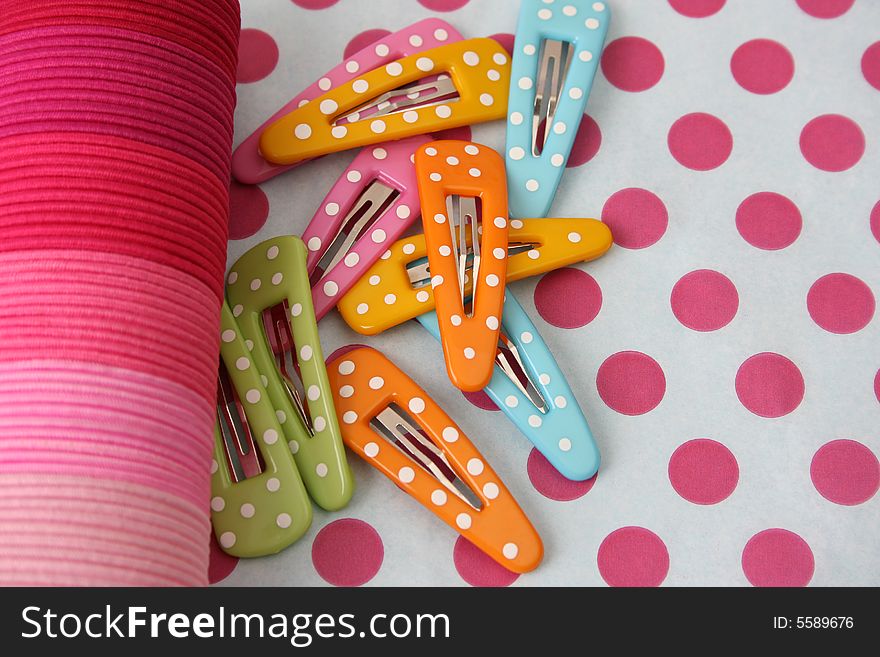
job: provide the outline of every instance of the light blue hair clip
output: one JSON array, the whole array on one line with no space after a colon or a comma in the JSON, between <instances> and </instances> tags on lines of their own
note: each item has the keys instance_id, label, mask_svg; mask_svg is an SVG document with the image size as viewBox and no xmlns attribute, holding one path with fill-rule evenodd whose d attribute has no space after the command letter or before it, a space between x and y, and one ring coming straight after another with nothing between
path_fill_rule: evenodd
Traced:
<instances>
[{"instance_id":1,"label":"light blue hair clip","mask_svg":"<svg viewBox=\"0 0 880 657\"><path fill-rule=\"evenodd\" d=\"M582 481L590 478L597 472L600 462L599 451L583 413L565 377L538 331L511 291L507 289L503 308L500 337L493 375L485 391L495 403L514 423L517 427L563 476L573 481ZM416 319L439 341L439 330L436 313L432 311L421 315Z\"/></svg>"},{"instance_id":2,"label":"light blue hair clip","mask_svg":"<svg viewBox=\"0 0 880 657\"><path fill-rule=\"evenodd\" d=\"M508 109L506 149L510 216L518 218L547 216L570 154L585 108L607 33L611 13L605 3L586 0L522 0L515 41Z\"/></svg>"}]
</instances>

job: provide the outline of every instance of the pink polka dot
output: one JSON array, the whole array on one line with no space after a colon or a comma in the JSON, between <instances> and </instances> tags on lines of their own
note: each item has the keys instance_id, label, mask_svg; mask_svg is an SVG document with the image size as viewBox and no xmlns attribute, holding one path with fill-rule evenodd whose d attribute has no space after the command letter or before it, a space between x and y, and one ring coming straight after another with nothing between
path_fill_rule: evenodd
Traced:
<instances>
[{"instance_id":1,"label":"pink polka dot","mask_svg":"<svg viewBox=\"0 0 880 657\"><path fill-rule=\"evenodd\" d=\"M669 3L675 11L685 16L693 18L703 18L714 14L721 10L727 0L669 0Z\"/></svg>"},{"instance_id":2,"label":"pink polka dot","mask_svg":"<svg viewBox=\"0 0 880 657\"><path fill-rule=\"evenodd\" d=\"M664 58L659 48L649 40L639 37L621 37L606 45L601 58L601 66L603 73L610 83L622 90L630 92L639 92L649 89L658 83L663 74L665 66Z\"/></svg>"},{"instance_id":3,"label":"pink polka dot","mask_svg":"<svg viewBox=\"0 0 880 657\"><path fill-rule=\"evenodd\" d=\"M553 271L543 276L536 286L534 298L537 311L545 321L557 327L569 329L582 327L591 322L599 313L602 303L602 292L597 282L588 274L579 269L569 267Z\"/></svg>"},{"instance_id":4,"label":"pink polka dot","mask_svg":"<svg viewBox=\"0 0 880 657\"><path fill-rule=\"evenodd\" d=\"M532 484L539 493L548 498L557 501L569 501L580 498L590 491L596 480L598 474L585 481L572 481L561 475L537 449L533 448L529 455L527 463L527 473Z\"/></svg>"},{"instance_id":5,"label":"pink polka dot","mask_svg":"<svg viewBox=\"0 0 880 657\"><path fill-rule=\"evenodd\" d=\"M212 530L210 538L209 551L208 579L210 584L215 584L225 579L232 573L239 561L239 558L226 554L220 547Z\"/></svg>"},{"instance_id":6,"label":"pink polka dot","mask_svg":"<svg viewBox=\"0 0 880 657\"><path fill-rule=\"evenodd\" d=\"M875 376L874 383L874 388L875 396L880 403L880 371L879 369Z\"/></svg>"},{"instance_id":7,"label":"pink polka dot","mask_svg":"<svg viewBox=\"0 0 880 657\"><path fill-rule=\"evenodd\" d=\"M794 59L786 47L775 41L768 39L756 39L744 43L738 47L731 58L730 69L737 83L746 90L756 94L770 94L778 92L788 85L794 74Z\"/></svg>"},{"instance_id":8,"label":"pink polka dot","mask_svg":"<svg viewBox=\"0 0 880 657\"><path fill-rule=\"evenodd\" d=\"M665 544L656 534L642 527L629 526L618 529L606 536L599 547L597 559L600 574L608 585L618 587L655 587L660 585L666 577L669 567L669 555Z\"/></svg>"},{"instance_id":9,"label":"pink polka dot","mask_svg":"<svg viewBox=\"0 0 880 657\"><path fill-rule=\"evenodd\" d=\"M236 76L237 83L252 83L263 79L269 75L277 65L279 54L278 48L273 38L267 33L257 29L242 29L240 33L239 50L239 58Z\"/></svg>"},{"instance_id":10,"label":"pink polka dot","mask_svg":"<svg viewBox=\"0 0 880 657\"><path fill-rule=\"evenodd\" d=\"M795 410L802 401L805 391L804 381L799 369L791 360L777 353L765 352L752 356L742 363L737 372L735 382L736 393L740 401L750 412L765 418L777 418L788 414Z\"/></svg>"},{"instance_id":11,"label":"pink polka dot","mask_svg":"<svg viewBox=\"0 0 880 657\"><path fill-rule=\"evenodd\" d=\"M470 126L461 126L435 132L431 135L438 140L449 140L472 141L472 131Z\"/></svg>"},{"instance_id":12,"label":"pink polka dot","mask_svg":"<svg viewBox=\"0 0 880 657\"><path fill-rule=\"evenodd\" d=\"M619 413L632 416L644 414L655 408L661 401L665 393L666 385L665 376L659 364L652 358L644 353L633 351L622 351L608 357L599 368L596 382L599 395L608 406Z\"/></svg>"},{"instance_id":13,"label":"pink polka dot","mask_svg":"<svg viewBox=\"0 0 880 657\"><path fill-rule=\"evenodd\" d=\"M373 527L362 520L348 518L331 522L319 531L312 545L312 561L317 572L328 583L338 586L360 586L372 579L378 573L384 558L384 547L380 536Z\"/></svg>"},{"instance_id":14,"label":"pink polka dot","mask_svg":"<svg viewBox=\"0 0 880 657\"><path fill-rule=\"evenodd\" d=\"M499 43L508 53L512 58L515 39L515 35L510 33L497 33L489 37Z\"/></svg>"},{"instance_id":15,"label":"pink polka dot","mask_svg":"<svg viewBox=\"0 0 880 657\"><path fill-rule=\"evenodd\" d=\"M853 5L855 0L796 0L799 7L805 12L813 17L826 19L838 17L848 11Z\"/></svg>"},{"instance_id":16,"label":"pink polka dot","mask_svg":"<svg viewBox=\"0 0 880 657\"><path fill-rule=\"evenodd\" d=\"M670 153L682 165L693 170L704 171L716 168L723 164L731 154L733 143L733 138L726 124L715 116L705 113L692 113L680 117L670 128L667 140Z\"/></svg>"},{"instance_id":17,"label":"pink polka dot","mask_svg":"<svg viewBox=\"0 0 880 657\"><path fill-rule=\"evenodd\" d=\"M709 439L695 439L680 445L671 456L668 467L669 480L676 492L683 498L695 504L708 505L719 503L731 495L738 484L739 470L737 462L730 450L720 443Z\"/></svg>"},{"instance_id":18,"label":"pink polka dot","mask_svg":"<svg viewBox=\"0 0 880 657\"><path fill-rule=\"evenodd\" d=\"M668 212L662 200L650 191L639 188L626 188L614 193L605 203L602 210L601 218L610 228L616 245L630 249L641 249L653 245L664 235L668 224Z\"/></svg>"},{"instance_id":19,"label":"pink polka dot","mask_svg":"<svg viewBox=\"0 0 880 657\"><path fill-rule=\"evenodd\" d=\"M244 185L233 180L230 184L229 239L243 239L251 236L260 230L267 220L269 212L269 204L266 196L259 186L253 185Z\"/></svg>"},{"instance_id":20,"label":"pink polka dot","mask_svg":"<svg viewBox=\"0 0 880 657\"><path fill-rule=\"evenodd\" d=\"M780 194L772 192L759 192L746 198L739 206L736 213L736 227L741 236L754 247L766 250L779 250L791 245L800 235L802 228L802 216L797 206L788 198Z\"/></svg>"},{"instance_id":21,"label":"pink polka dot","mask_svg":"<svg viewBox=\"0 0 880 657\"><path fill-rule=\"evenodd\" d=\"M473 405L483 410L492 411L498 411L500 410L496 404L491 400L485 392L481 390L482 391L470 392L462 392L463 396Z\"/></svg>"},{"instance_id":22,"label":"pink polka dot","mask_svg":"<svg viewBox=\"0 0 880 657\"><path fill-rule=\"evenodd\" d=\"M861 60L861 70L867 82L880 91L880 41L873 44L866 49Z\"/></svg>"},{"instance_id":23,"label":"pink polka dot","mask_svg":"<svg viewBox=\"0 0 880 657\"><path fill-rule=\"evenodd\" d=\"M827 331L838 334L848 334L861 330L871 321L875 308L875 299L870 289L862 280L848 274L834 273L819 278L811 287L807 295L807 308L812 319L821 327Z\"/></svg>"},{"instance_id":24,"label":"pink polka dot","mask_svg":"<svg viewBox=\"0 0 880 657\"><path fill-rule=\"evenodd\" d=\"M469 0L418 0L419 4L432 11L447 12L456 10L466 5Z\"/></svg>"},{"instance_id":25,"label":"pink polka dot","mask_svg":"<svg viewBox=\"0 0 880 657\"><path fill-rule=\"evenodd\" d=\"M799 535L784 529L775 528L765 530L754 535L745 545L742 555L742 569L749 582L755 587L802 587L808 584L814 574L814 558L809 546Z\"/></svg>"},{"instance_id":26,"label":"pink polka dot","mask_svg":"<svg viewBox=\"0 0 880 657\"><path fill-rule=\"evenodd\" d=\"M873 208L870 215L870 224L871 230L876 240L880 243L880 201L878 201Z\"/></svg>"},{"instance_id":27,"label":"pink polka dot","mask_svg":"<svg viewBox=\"0 0 880 657\"><path fill-rule=\"evenodd\" d=\"M823 497L836 504L851 506L863 503L875 495L880 487L880 464L872 451L861 443L851 440L835 440L824 445L817 451L812 460L810 470L811 479L817 490Z\"/></svg>"},{"instance_id":28,"label":"pink polka dot","mask_svg":"<svg viewBox=\"0 0 880 657\"><path fill-rule=\"evenodd\" d=\"M505 568L484 553L462 536L458 536L453 549L453 559L455 567L461 577L469 584L476 587L504 587L508 586L518 579L519 575Z\"/></svg>"},{"instance_id":29,"label":"pink polka dot","mask_svg":"<svg viewBox=\"0 0 880 657\"><path fill-rule=\"evenodd\" d=\"M727 325L736 315L739 300L736 288L732 282L721 273L711 270L696 270L685 275L674 286L670 299L672 310L676 317L684 326L697 331L714 331Z\"/></svg>"},{"instance_id":30,"label":"pink polka dot","mask_svg":"<svg viewBox=\"0 0 880 657\"><path fill-rule=\"evenodd\" d=\"M340 0L292 0L294 4L300 7L311 10L317 10L327 8L335 4Z\"/></svg>"},{"instance_id":31,"label":"pink polka dot","mask_svg":"<svg viewBox=\"0 0 880 657\"><path fill-rule=\"evenodd\" d=\"M366 30L361 32L356 35L346 44L343 55L343 59L347 59L356 53L392 33L386 29L375 28Z\"/></svg>"},{"instance_id":32,"label":"pink polka dot","mask_svg":"<svg viewBox=\"0 0 880 657\"><path fill-rule=\"evenodd\" d=\"M591 160L596 155L600 148L602 140L602 136L600 128L593 118L585 113L578 129L572 148L569 159L566 165L568 168L580 166Z\"/></svg>"},{"instance_id":33,"label":"pink polka dot","mask_svg":"<svg viewBox=\"0 0 880 657\"><path fill-rule=\"evenodd\" d=\"M802 154L809 163L818 169L831 172L837 172L852 168L861 158L865 149L865 139L862 130L853 120L840 115L828 114L815 118L805 125L801 133L799 143Z\"/></svg>"}]
</instances>

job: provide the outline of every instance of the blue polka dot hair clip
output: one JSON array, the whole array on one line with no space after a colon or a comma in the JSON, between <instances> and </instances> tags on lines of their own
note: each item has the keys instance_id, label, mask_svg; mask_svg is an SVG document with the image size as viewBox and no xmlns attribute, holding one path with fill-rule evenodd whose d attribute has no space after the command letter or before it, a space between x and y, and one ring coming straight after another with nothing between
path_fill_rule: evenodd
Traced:
<instances>
[{"instance_id":1,"label":"blue polka dot hair clip","mask_svg":"<svg viewBox=\"0 0 880 657\"><path fill-rule=\"evenodd\" d=\"M611 13L605 3L588 0L523 0L518 21L511 72L506 147L510 216L518 218L547 216L572 148L585 108L607 33Z\"/></svg>"}]
</instances>

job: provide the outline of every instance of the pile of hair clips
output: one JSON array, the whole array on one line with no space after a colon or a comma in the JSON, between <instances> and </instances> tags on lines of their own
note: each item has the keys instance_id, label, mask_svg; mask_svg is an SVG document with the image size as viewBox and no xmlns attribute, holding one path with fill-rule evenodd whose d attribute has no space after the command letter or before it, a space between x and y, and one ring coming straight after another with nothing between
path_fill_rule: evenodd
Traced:
<instances>
[{"instance_id":1,"label":"pile of hair clips","mask_svg":"<svg viewBox=\"0 0 880 657\"><path fill-rule=\"evenodd\" d=\"M606 36L610 15L604 2L572 0L562 9L538 0L522 0L512 62L501 45L488 38L464 39L449 23L431 18L411 25L355 53L281 108L236 149L233 174L244 183L258 183L327 153L363 148L332 188L302 236L282 236L260 243L231 267L222 317L215 456L212 468L212 517L217 541L228 554L249 557L275 553L302 537L311 523L313 502L329 512L345 507L355 489L345 445L497 562L519 574L535 569L544 555L541 538L491 465L450 416L386 356L369 346L341 350L325 365L316 323L335 306L356 333L373 335L414 318L441 343L449 382L463 391L484 391L561 474L578 482L593 477L599 466L599 452L583 413L553 355L505 283L599 257L611 247L611 232L598 219L546 218L578 130ZM439 131L503 118L507 122L506 157L479 143L431 139ZM420 215L424 234L402 237Z\"/></svg>"}]
</instances>

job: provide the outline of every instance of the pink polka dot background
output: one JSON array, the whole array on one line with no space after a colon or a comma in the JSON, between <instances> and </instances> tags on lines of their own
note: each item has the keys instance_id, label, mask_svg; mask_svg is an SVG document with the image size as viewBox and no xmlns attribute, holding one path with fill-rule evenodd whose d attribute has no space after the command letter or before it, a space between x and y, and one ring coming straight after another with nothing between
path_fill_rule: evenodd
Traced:
<instances>
[{"instance_id":1,"label":"pink polka dot background","mask_svg":"<svg viewBox=\"0 0 880 657\"><path fill-rule=\"evenodd\" d=\"M342 519L334 521L322 528L312 543L312 562L319 575L329 583L338 586L359 586L366 583L374 577L382 565L384 557L384 546L382 540L376 530L364 521L356 519Z\"/></svg>"},{"instance_id":2,"label":"pink polka dot background","mask_svg":"<svg viewBox=\"0 0 880 657\"><path fill-rule=\"evenodd\" d=\"M663 74L665 63L661 51L649 40L639 37L622 37L607 44L602 56L601 65L605 77L615 86L624 91L635 92L645 91L659 82Z\"/></svg>"},{"instance_id":3,"label":"pink polka dot background","mask_svg":"<svg viewBox=\"0 0 880 657\"><path fill-rule=\"evenodd\" d=\"M748 580L755 587L802 587L809 583L814 573L815 563L811 548L803 538L791 531L779 528L773 528L759 532L749 539L742 552L742 570Z\"/></svg>"},{"instance_id":4,"label":"pink polka dot background","mask_svg":"<svg viewBox=\"0 0 880 657\"><path fill-rule=\"evenodd\" d=\"M601 220L608 225L612 232L615 245L630 249L643 249L655 243L665 234L668 223L668 212L662 200L655 194L649 190L637 188L628 188L617 191L609 197L602 209Z\"/></svg>"},{"instance_id":5,"label":"pink polka dot background","mask_svg":"<svg viewBox=\"0 0 880 657\"><path fill-rule=\"evenodd\" d=\"M731 71L738 84L748 91L758 94L770 94L778 92L788 85L794 74L794 59L786 47L778 42L768 39L756 39L744 43L735 50L730 63Z\"/></svg>"},{"instance_id":6,"label":"pink polka dot background","mask_svg":"<svg viewBox=\"0 0 880 657\"><path fill-rule=\"evenodd\" d=\"M712 15L720 11L725 4L725 0L668 0L671 7L681 14L688 17L695 18L704 18Z\"/></svg>"},{"instance_id":7,"label":"pink polka dot background","mask_svg":"<svg viewBox=\"0 0 880 657\"><path fill-rule=\"evenodd\" d=\"M604 52L592 52L596 75L571 152L548 217L599 219L610 228L616 244L601 257L509 285L551 350L595 436L603 460L598 475L582 483L564 478L483 392L461 394L446 379L440 345L414 321L372 337L357 334L333 311L319 325L324 355L358 342L382 349L438 401L498 473L544 539L545 561L535 572L518 575L497 564L362 460L350 456L357 492L348 508L334 513L315 508L312 526L302 539L273 558L237 560L212 546L210 580L217 585L340 586L880 586L880 530L880 331L876 303L880 289L880 190L877 185L880 87L880 3L869 0L777 0L755 14L754 3L714 0L606 0L613 17ZM276 110L347 57L420 19L443 20L467 38L490 36L513 56L517 0L249 0L243 4L235 144L239 143ZM355 152L324 157L256 186L231 183L229 264L264 239L302 232ZM472 139L505 154L505 121L443 130L437 138Z\"/></svg>"},{"instance_id":8,"label":"pink polka dot background","mask_svg":"<svg viewBox=\"0 0 880 657\"><path fill-rule=\"evenodd\" d=\"M750 357L741 364L735 376L736 393L743 406L756 415L766 418L779 418L792 412L800 405L805 393L805 385L803 377L797 365L785 356L775 353L761 353Z\"/></svg>"},{"instance_id":9,"label":"pink polka dot background","mask_svg":"<svg viewBox=\"0 0 880 657\"><path fill-rule=\"evenodd\" d=\"M727 125L719 118L703 112L697 112L683 116L675 121L669 130L668 143L670 153L681 165L693 170L704 171L714 169L722 165L730 156L733 146L733 137Z\"/></svg>"},{"instance_id":10,"label":"pink polka dot background","mask_svg":"<svg viewBox=\"0 0 880 657\"><path fill-rule=\"evenodd\" d=\"M593 277L578 268L564 268L548 273L541 278L535 290L535 305L538 312L545 321L557 327L571 329L582 327L594 320L600 311L602 303L602 294L601 289Z\"/></svg>"},{"instance_id":11,"label":"pink polka dot background","mask_svg":"<svg viewBox=\"0 0 880 657\"><path fill-rule=\"evenodd\" d=\"M779 193L762 191L751 195L742 201L736 211L736 228L745 241L757 248L767 250L778 250L790 246L798 237L802 231L803 220L799 209L792 200Z\"/></svg>"},{"instance_id":12,"label":"pink polka dot background","mask_svg":"<svg viewBox=\"0 0 880 657\"><path fill-rule=\"evenodd\" d=\"M729 278L718 272L710 270L697 270L682 277L673 288L670 300L672 310L676 317L684 326L697 331L713 331L722 328L732 321L738 309L739 300L736 288Z\"/></svg>"},{"instance_id":13,"label":"pink polka dot background","mask_svg":"<svg viewBox=\"0 0 880 657\"><path fill-rule=\"evenodd\" d=\"M596 380L596 384L599 395L608 406L619 413L627 415L641 415L654 409L662 401L666 388L666 380L660 365L651 357L643 353L632 351L625 351L609 356L599 368Z\"/></svg>"},{"instance_id":14,"label":"pink polka dot background","mask_svg":"<svg viewBox=\"0 0 880 657\"><path fill-rule=\"evenodd\" d=\"M252 29L243 29L240 34L239 49L239 58L236 78L238 83L250 83L258 81L270 75L277 64L279 55L277 46L272 36L260 30Z\"/></svg>"},{"instance_id":15,"label":"pink polka dot background","mask_svg":"<svg viewBox=\"0 0 880 657\"><path fill-rule=\"evenodd\" d=\"M861 504L871 499L880 487L880 464L874 453L865 444L851 440L835 440L824 445L816 452L811 463L810 474L817 491L826 499L837 504L849 506Z\"/></svg>"},{"instance_id":16,"label":"pink polka dot background","mask_svg":"<svg viewBox=\"0 0 880 657\"><path fill-rule=\"evenodd\" d=\"M805 159L813 166L824 171L835 172L847 170L857 164L865 150L865 137L857 123L848 117L834 114L826 114L813 119L804 126L800 138L800 149Z\"/></svg>"},{"instance_id":17,"label":"pink polka dot background","mask_svg":"<svg viewBox=\"0 0 880 657\"><path fill-rule=\"evenodd\" d=\"M669 460L668 473L670 482L677 493L686 500L695 504L706 505L717 504L731 495L736 487L739 476L739 471L737 461L729 449L719 442L708 439L695 439L684 443L677 448Z\"/></svg>"},{"instance_id":18,"label":"pink polka dot background","mask_svg":"<svg viewBox=\"0 0 880 657\"><path fill-rule=\"evenodd\" d=\"M841 334L853 333L862 329L871 321L875 308L875 299L869 287L861 280L851 275L843 273L834 273L821 277L811 287L807 296L807 308L812 319L821 327L829 332Z\"/></svg>"},{"instance_id":19,"label":"pink polka dot background","mask_svg":"<svg viewBox=\"0 0 880 657\"><path fill-rule=\"evenodd\" d=\"M618 529L606 536L599 547L598 556L598 565L601 576L609 586L620 587L655 587L660 585L665 579L670 567L670 559L667 547L659 536L645 528L631 526Z\"/></svg>"}]
</instances>

